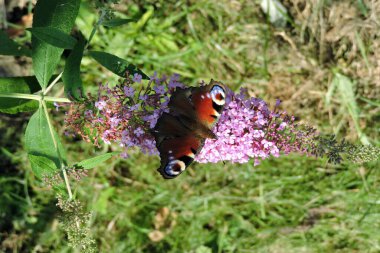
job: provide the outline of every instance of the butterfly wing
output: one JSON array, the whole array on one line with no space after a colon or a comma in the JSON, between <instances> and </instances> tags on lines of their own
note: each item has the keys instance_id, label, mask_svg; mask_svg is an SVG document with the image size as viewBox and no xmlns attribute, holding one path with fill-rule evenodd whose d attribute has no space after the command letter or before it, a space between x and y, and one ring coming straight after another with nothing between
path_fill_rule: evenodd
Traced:
<instances>
[{"instance_id":1,"label":"butterfly wing","mask_svg":"<svg viewBox=\"0 0 380 253\"><path fill-rule=\"evenodd\" d=\"M225 102L225 88L223 84L216 82L212 80L209 85L176 90L171 97L168 105L170 112L162 115L158 120L153 132L156 142L156 146L160 154L161 164L158 170L164 178L169 179L174 178L180 174L186 169L203 146L205 138L216 138L211 130L213 126L219 118Z\"/></svg>"},{"instance_id":2,"label":"butterfly wing","mask_svg":"<svg viewBox=\"0 0 380 253\"><path fill-rule=\"evenodd\" d=\"M213 126L218 120L222 112L225 102L225 88L223 84L216 82L212 80L208 85L202 87L196 88L192 90L191 102L194 108L195 112L197 116L197 121L206 127L211 130Z\"/></svg>"},{"instance_id":3,"label":"butterfly wing","mask_svg":"<svg viewBox=\"0 0 380 253\"><path fill-rule=\"evenodd\" d=\"M178 137L182 136L187 135L191 132L191 129L187 128L184 124L181 123L178 117L179 116L174 116L168 113L163 113L160 118L159 118L153 131L153 134L155 138L157 147L164 139Z\"/></svg>"},{"instance_id":4,"label":"butterfly wing","mask_svg":"<svg viewBox=\"0 0 380 253\"><path fill-rule=\"evenodd\" d=\"M159 153L160 151L161 165L158 170L162 176L166 179L171 179L177 176L183 172L193 161L195 156L202 147L204 142L205 141L192 135L183 136L171 138L167 138L161 141L160 145L158 147Z\"/></svg>"},{"instance_id":5,"label":"butterfly wing","mask_svg":"<svg viewBox=\"0 0 380 253\"><path fill-rule=\"evenodd\" d=\"M155 138L158 151L160 152L161 164L158 170L163 177L167 179L174 178L184 171L189 164L193 161L195 156L202 147L205 139L200 138L192 133L191 129L186 128L177 117L167 113L164 113L159 119L153 132Z\"/></svg>"},{"instance_id":6,"label":"butterfly wing","mask_svg":"<svg viewBox=\"0 0 380 253\"><path fill-rule=\"evenodd\" d=\"M194 87L176 90L173 94L168 105L171 112L179 116L181 122L190 129L192 129L199 135L205 138L215 138L215 136L211 130L213 126L218 120L225 104L225 86L218 82L211 80L210 84L200 87Z\"/></svg>"}]
</instances>

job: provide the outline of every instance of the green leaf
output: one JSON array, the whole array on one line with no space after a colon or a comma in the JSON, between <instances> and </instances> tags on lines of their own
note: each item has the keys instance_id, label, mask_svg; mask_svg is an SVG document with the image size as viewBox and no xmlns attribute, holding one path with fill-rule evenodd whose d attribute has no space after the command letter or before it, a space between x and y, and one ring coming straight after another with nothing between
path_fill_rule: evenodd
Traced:
<instances>
[{"instance_id":1,"label":"green leaf","mask_svg":"<svg viewBox=\"0 0 380 253\"><path fill-rule=\"evenodd\" d=\"M195 253L212 253L212 249L208 247L201 245L203 246L198 247L195 251Z\"/></svg>"},{"instance_id":2,"label":"green leaf","mask_svg":"<svg viewBox=\"0 0 380 253\"><path fill-rule=\"evenodd\" d=\"M101 192L99 197L95 203L94 202L93 210L100 213L100 214L104 214L103 215L107 213L108 203L109 202L111 197L114 195L115 191L115 187L111 187L101 191Z\"/></svg>"},{"instance_id":3,"label":"green leaf","mask_svg":"<svg viewBox=\"0 0 380 253\"><path fill-rule=\"evenodd\" d=\"M32 169L37 178L42 179L45 177L47 178L52 177L58 173L61 173L57 169L55 164L54 161L42 156L37 156L30 154L29 153L28 158L31 164ZM61 194L61 195L65 195L67 194L65 186L63 182L56 179L52 179L54 184L52 186L55 192Z\"/></svg>"},{"instance_id":4,"label":"green leaf","mask_svg":"<svg viewBox=\"0 0 380 253\"><path fill-rule=\"evenodd\" d=\"M25 134L25 148L30 158L30 155L44 157L39 160L47 163L44 166L42 162L31 161L32 169L35 174L39 177L50 174L53 166L55 170L60 170L61 167L66 165L66 156L65 152L56 132L53 130L56 142L57 140L58 150L55 147L53 139L51 135L48 123L46 116L42 107L40 107L33 115L30 120L27 126ZM51 160L53 163L47 162L46 159Z\"/></svg>"},{"instance_id":5,"label":"green leaf","mask_svg":"<svg viewBox=\"0 0 380 253\"><path fill-rule=\"evenodd\" d=\"M74 23L79 10L80 0L38 0L34 12L33 28L40 27L51 27L56 28L66 33L69 33ZM49 79L53 74L60 60L63 49L55 47L47 43L42 41L33 35L32 38L32 50L33 70L43 90L47 87Z\"/></svg>"},{"instance_id":6,"label":"green leaf","mask_svg":"<svg viewBox=\"0 0 380 253\"><path fill-rule=\"evenodd\" d=\"M358 1L358 5L360 12L361 10L362 16L363 14L366 18L368 14L368 10L365 3L364 4L363 0L358 0L357 3Z\"/></svg>"},{"instance_id":7,"label":"green leaf","mask_svg":"<svg viewBox=\"0 0 380 253\"><path fill-rule=\"evenodd\" d=\"M64 71L62 77L64 84L65 92L67 97L74 100L80 100L83 93L82 81L80 75L80 66L83 55L83 53L85 46L85 41L83 37L81 37L70 54L66 61Z\"/></svg>"},{"instance_id":8,"label":"green leaf","mask_svg":"<svg viewBox=\"0 0 380 253\"><path fill-rule=\"evenodd\" d=\"M357 31L355 31L355 38L361 54L365 62L368 69L369 70L371 69L371 65L368 59L367 55L367 49L362 39Z\"/></svg>"},{"instance_id":9,"label":"green leaf","mask_svg":"<svg viewBox=\"0 0 380 253\"><path fill-rule=\"evenodd\" d=\"M28 157L31 164L32 169L36 176L36 177L41 178L44 176L52 175L57 172L57 168L56 165L53 160L50 159L43 156L38 156L30 154L29 153Z\"/></svg>"},{"instance_id":10,"label":"green leaf","mask_svg":"<svg viewBox=\"0 0 380 253\"><path fill-rule=\"evenodd\" d=\"M133 19L125 19L117 18L113 18L113 19L105 21L103 21L102 25L108 27L114 27L123 25L131 22L135 22L137 20Z\"/></svg>"},{"instance_id":11,"label":"green leaf","mask_svg":"<svg viewBox=\"0 0 380 253\"><path fill-rule=\"evenodd\" d=\"M364 101L370 105L378 107L380 107L380 99L375 100L371 100L364 97L360 97L360 100Z\"/></svg>"},{"instance_id":12,"label":"green leaf","mask_svg":"<svg viewBox=\"0 0 380 253\"><path fill-rule=\"evenodd\" d=\"M75 39L69 35L62 31L56 28L50 27L35 27L34 28L30 28L26 29L28 30L35 36L42 41L47 43L55 47L66 49L72 49L76 43L76 39Z\"/></svg>"},{"instance_id":13,"label":"green leaf","mask_svg":"<svg viewBox=\"0 0 380 253\"><path fill-rule=\"evenodd\" d=\"M114 151L116 152L112 152L104 154L91 158L85 160L73 165L76 167L84 169L91 169L104 162L109 159L113 156L122 153L120 152Z\"/></svg>"},{"instance_id":14,"label":"green leaf","mask_svg":"<svg viewBox=\"0 0 380 253\"><path fill-rule=\"evenodd\" d=\"M27 76L23 77L0 77L0 93L22 93L31 94L40 90L40 87L37 80L35 76ZM38 101L34 100L33 101L25 99L11 98L6 98L2 97L0 100L0 112L13 114L21 112L32 111L36 110L39 106Z\"/></svg>"},{"instance_id":15,"label":"green leaf","mask_svg":"<svg viewBox=\"0 0 380 253\"><path fill-rule=\"evenodd\" d=\"M18 44L14 41L10 39L4 31L0 30L0 55L4 55L21 56L31 56L31 50Z\"/></svg>"},{"instance_id":16,"label":"green leaf","mask_svg":"<svg viewBox=\"0 0 380 253\"><path fill-rule=\"evenodd\" d=\"M362 131L359 123L360 119L360 113L359 108L356 101L353 82L346 76L335 71L333 80L331 85L337 87L337 91L340 96L343 108L352 119L358 135L362 144L366 145L370 144L366 135Z\"/></svg>"},{"instance_id":17,"label":"green leaf","mask_svg":"<svg viewBox=\"0 0 380 253\"><path fill-rule=\"evenodd\" d=\"M133 75L137 73L141 75L143 79L149 79L149 77L134 65L123 59L111 54L103 52L97 51L90 51L89 53L91 57L92 57L99 63L109 70L118 75L121 77L125 77L128 71L129 75Z\"/></svg>"},{"instance_id":18,"label":"green leaf","mask_svg":"<svg viewBox=\"0 0 380 253\"><path fill-rule=\"evenodd\" d=\"M137 22L135 26L135 29L139 30L143 28L146 25L150 18L154 16L154 7L152 6L148 6L146 11Z\"/></svg>"}]
</instances>

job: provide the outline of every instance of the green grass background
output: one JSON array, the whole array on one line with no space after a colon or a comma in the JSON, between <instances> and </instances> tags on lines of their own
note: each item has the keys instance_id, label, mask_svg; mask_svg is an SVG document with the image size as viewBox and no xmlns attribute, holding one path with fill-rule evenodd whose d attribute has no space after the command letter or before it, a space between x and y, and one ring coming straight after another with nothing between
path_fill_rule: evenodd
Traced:
<instances>
[{"instance_id":1,"label":"green grass background","mask_svg":"<svg viewBox=\"0 0 380 253\"><path fill-rule=\"evenodd\" d=\"M165 181L156 172L159 162L159 158L146 156L133 149L128 159L115 158L90 171L88 177L71 183L76 197L92 215L88 223L89 233L96 241L99 252L192 252L196 253L221 252L380 252L380 174L378 161L358 165L347 163L336 165L329 164L324 160L294 154L266 160L254 168L253 161L246 164L195 164L176 180ZM135 17L138 22L112 29L101 28L93 39L91 50L102 50L122 57L139 66L148 74L166 74L179 73L187 85L196 85L200 80L219 79L238 92L240 87L248 88L250 95L262 98L272 104L277 97L283 101L282 108L325 133L331 133L359 144L364 135L373 145L379 145L380 47L380 4L376 1L316 1L282 1L288 10L289 22L286 27L275 27L268 22L257 1L159 1L124 1L114 7L121 17ZM70 247L60 219L61 215L53 191L34 178L22 146L22 137L29 115L0 116L0 167L0 252L81 252ZM118 146L105 146L101 150L79 139L63 137L63 112L53 112L55 124L65 142L70 161L75 162L109 151L118 150ZM86 56L83 61L83 77L86 91L95 91L98 82L116 83L117 78ZM98 17L97 12L87 3L83 3L76 25L87 37ZM337 71L348 78L334 83L334 75ZM56 95L62 94L62 89L56 89Z\"/></svg>"}]
</instances>

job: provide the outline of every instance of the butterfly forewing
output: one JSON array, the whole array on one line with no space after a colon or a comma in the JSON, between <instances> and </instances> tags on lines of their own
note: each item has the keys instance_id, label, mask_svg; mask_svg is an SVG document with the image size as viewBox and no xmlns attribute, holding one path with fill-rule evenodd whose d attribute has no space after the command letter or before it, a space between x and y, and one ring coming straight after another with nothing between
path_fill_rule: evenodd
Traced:
<instances>
[{"instance_id":1,"label":"butterfly forewing","mask_svg":"<svg viewBox=\"0 0 380 253\"><path fill-rule=\"evenodd\" d=\"M217 122L219 118L225 103L225 88L223 84L216 82L212 80L209 85L197 88L194 88L192 93L191 100L197 115L198 121L211 130L212 126Z\"/></svg>"}]
</instances>

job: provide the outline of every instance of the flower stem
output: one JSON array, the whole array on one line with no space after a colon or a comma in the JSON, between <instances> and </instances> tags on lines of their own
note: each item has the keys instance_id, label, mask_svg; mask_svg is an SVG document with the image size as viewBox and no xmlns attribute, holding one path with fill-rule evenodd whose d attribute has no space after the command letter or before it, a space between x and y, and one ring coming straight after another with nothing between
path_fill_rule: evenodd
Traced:
<instances>
[{"instance_id":1,"label":"flower stem","mask_svg":"<svg viewBox=\"0 0 380 253\"><path fill-rule=\"evenodd\" d=\"M44 96L33 94L14 93L0 93L0 97L12 98L27 99L37 100L41 101L43 100L45 101L60 102L68 103L72 102L68 99L66 98L61 98L48 96Z\"/></svg>"},{"instance_id":2,"label":"flower stem","mask_svg":"<svg viewBox=\"0 0 380 253\"><path fill-rule=\"evenodd\" d=\"M68 177L66 171L66 170L62 165L61 168L64 178L65 183L69 197L69 200L73 199L73 196L72 191L70 186Z\"/></svg>"},{"instance_id":3,"label":"flower stem","mask_svg":"<svg viewBox=\"0 0 380 253\"><path fill-rule=\"evenodd\" d=\"M63 175L65 183L69 197L69 200L73 199L73 197L71 189L67 175L63 160L59 151L58 144L55 138L55 136L52 124L51 123L49 115L45 101L41 101L47 121L49 128L50 133L53 141L54 146L58 155L59 160L61 165L61 168Z\"/></svg>"}]
</instances>

